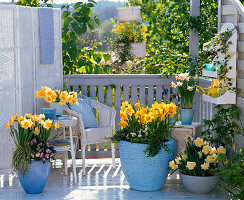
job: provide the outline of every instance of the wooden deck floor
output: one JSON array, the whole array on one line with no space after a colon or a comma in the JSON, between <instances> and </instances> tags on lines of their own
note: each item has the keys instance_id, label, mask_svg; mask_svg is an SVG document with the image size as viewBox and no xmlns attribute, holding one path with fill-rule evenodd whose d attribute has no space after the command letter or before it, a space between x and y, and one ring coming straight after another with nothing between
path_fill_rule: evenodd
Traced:
<instances>
[{"instance_id":1,"label":"wooden deck floor","mask_svg":"<svg viewBox=\"0 0 244 200\"><path fill-rule=\"evenodd\" d=\"M226 192L218 188L214 191L208 194L200 195L189 193L180 182L177 175L168 178L162 190L154 192L143 192L135 191L130 189L123 173L119 160L117 160L116 169L112 169L111 160L103 159L88 160L87 161L87 176L82 176L82 168L78 166L79 175L78 176L78 184L74 184L74 178L72 168L69 168L69 175L65 177L63 167L58 163L52 168L48 182L42 194L25 194L19 183L18 178L14 173L8 174L0 174L0 199L9 200L19 200L17 199L26 200L59 200L63 199L86 200L140 200L152 199L178 200L227 200L229 198ZM77 160L79 165L81 161Z\"/></svg>"}]
</instances>

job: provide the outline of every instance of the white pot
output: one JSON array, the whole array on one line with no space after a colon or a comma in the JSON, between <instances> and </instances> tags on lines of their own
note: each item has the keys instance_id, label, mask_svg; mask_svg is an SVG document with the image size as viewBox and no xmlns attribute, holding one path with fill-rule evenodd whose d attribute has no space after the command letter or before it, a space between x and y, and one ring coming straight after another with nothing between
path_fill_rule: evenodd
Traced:
<instances>
[{"instance_id":1,"label":"white pot","mask_svg":"<svg viewBox=\"0 0 244 200\"><path fill-rule=\"evenodd\" d=\"M121 21L131 21L140 20L141 18L140 9L139 5L138 7L131 7L117 8L117 12L118 20Z\"/></svg>"},{"instance_id":2,"label":"white pot","mask_svg":"<svg viewBox=\"0 0 244 200\"><path fill-rule=\"evenodd\" d=\"M142 43L132 43L131 46L131 50L130 54L134 57L145 57L146 55L146 46L145 42L140 42ZM117 57L119 56L119 55L118 51L119 52L116 48L115 51L116 52L114 52ZM122 44L118 45L122 47L125 44Z\"/></svg>"},{"instance_id":3,"label":"white pot","mask_svg":"<svg viewBox=\"0 0 244 200\"><path fill-rule=\"evenodd\" d=\"M134 43L130 44L132 45L132 53L134 56L135 57L145 57L146 55L146 44L143 42L139 43Z\"/></svg>"},{"instance_id":4,"label":"white pot","mask_svg":"<svg viewBox=\"0 0 244 200\"><path fill-rule=\"evenodd\" d=\"M180 173L180 177L181 181L183 184L190 192L200 194L204 194L209 192L215 189L217 185L218 181L220 177L221 176L193 176L187 175Z\"/></svg>"}]
</instances>

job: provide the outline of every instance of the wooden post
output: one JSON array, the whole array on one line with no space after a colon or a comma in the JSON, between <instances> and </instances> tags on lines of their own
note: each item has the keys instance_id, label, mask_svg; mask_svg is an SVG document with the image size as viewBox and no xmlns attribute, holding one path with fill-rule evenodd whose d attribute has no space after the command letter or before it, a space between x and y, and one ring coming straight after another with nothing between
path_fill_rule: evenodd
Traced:
<instances>
[{"instance_id":1,"label":"wooden post","mask_svg":"<svg viewBox=\"0 0 244 200\"><path fill-rule=\"evenodd\" d=\"M197 56L199 55L199 36L197 31L191 29L190 31L189 38L189 53L190 55L193 54ZM200 0L191 0L190 3L190 16L200 16Z\"/></svg>"}]
</instances>

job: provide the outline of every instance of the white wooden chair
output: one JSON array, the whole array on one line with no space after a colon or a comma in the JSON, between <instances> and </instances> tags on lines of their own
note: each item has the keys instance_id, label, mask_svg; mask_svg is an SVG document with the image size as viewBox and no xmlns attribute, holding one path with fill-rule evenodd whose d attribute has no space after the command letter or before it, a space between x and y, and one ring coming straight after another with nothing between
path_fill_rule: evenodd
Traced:
<instances>
[{"instance_id":1,"label":"white wooden chair","mask_svg":"<svg viewBox=\"0 0 244 200\"><path fill-rule=\"evenodd\" d=\"M74 129L73 131L74 133L74 137L79 137L81 141L82 166L83 170L83 175L87 174L86 173L85 164L85 156L86 146L90 144L96 144L103 143L107 141L108 141L107 137L111 137L114 135L115 127L115 122L116 110L103 104L92 99L91 100L91 104L93 108L97 111L98 111L99 119L99 127L97 128L91 128L85 129L83 124L82 115L68 108L64 108L64 110L67 114L72 116L77 117L77 125ZM115 167L115 154L114 143L111 143L112 159L112 163L114 169Z\"/></svg>"}]
</instances>

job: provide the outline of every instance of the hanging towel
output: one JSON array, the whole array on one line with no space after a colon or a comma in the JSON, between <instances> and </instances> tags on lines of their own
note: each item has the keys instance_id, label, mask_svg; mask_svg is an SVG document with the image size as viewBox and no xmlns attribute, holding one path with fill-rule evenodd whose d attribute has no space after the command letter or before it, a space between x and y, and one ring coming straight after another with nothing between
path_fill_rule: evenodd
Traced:
<instances>
[{"instance_id":1,"label":"hanging towel","mask_svg":"<svg viewBox=\"0 0 244 200\"><path fill-rule=\"evenodd\" d=\"M41 58L41 64L53 64L54 62L54 26L53 9L51 8L38 8L39 17L40 31L40 38Z\"/></svg>"}]
</instances>

